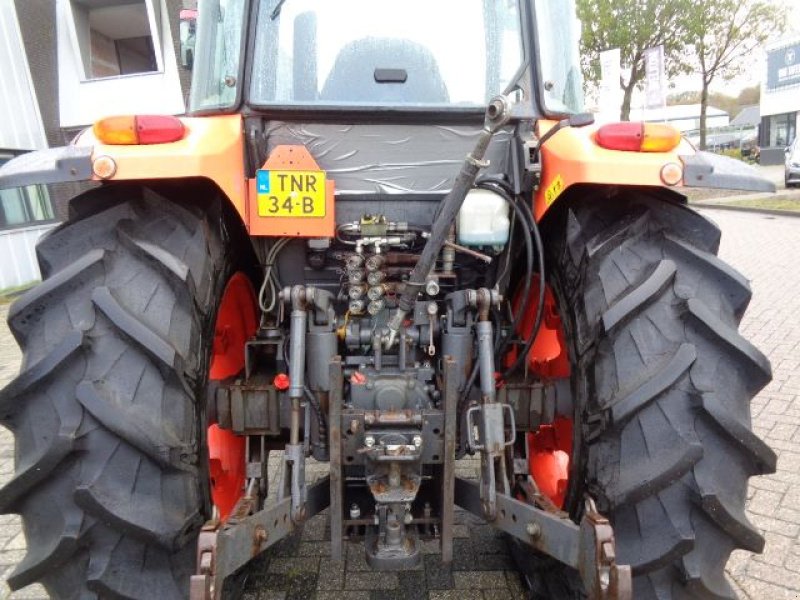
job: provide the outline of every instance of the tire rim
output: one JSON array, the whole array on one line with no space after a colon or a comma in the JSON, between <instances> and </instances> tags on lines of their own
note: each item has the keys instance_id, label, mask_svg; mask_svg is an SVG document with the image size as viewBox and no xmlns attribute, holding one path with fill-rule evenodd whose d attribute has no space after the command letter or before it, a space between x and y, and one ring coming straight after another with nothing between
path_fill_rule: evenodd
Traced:
<instances>
[{"instance_id":1,"label":"tire rim","mask_svg":"<svg viewBox=\"0 0 800 600\"><path fill-rule=\"evenodd\" d=\"M238 271L229 279L222 296L216 318L209 373L209 381L221 381L241 373L245 367L245 343L254 335L258 325L255 294L249 277ZM227 519L239 499L243 496L246 476L246 438L220 428L215 422L208 427L207 436L209 464L209 482L212 502L223 522Z\"/></svg>"}]
</instances>

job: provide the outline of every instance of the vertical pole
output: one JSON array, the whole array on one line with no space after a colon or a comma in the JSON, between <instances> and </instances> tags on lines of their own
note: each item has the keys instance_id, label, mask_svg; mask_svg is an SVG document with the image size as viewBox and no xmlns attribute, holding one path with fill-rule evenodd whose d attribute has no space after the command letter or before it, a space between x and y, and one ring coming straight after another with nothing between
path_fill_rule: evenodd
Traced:
<instances>
[{"instance_id":1,"label":"vertical pole","mask_svg":"<svg viewBox=\"0 0 800 600\"><path fill-rule=\"evenodd\" d=\"M453 532L455 504L454 499L455 471L457 402L459 390L457 384L459 380L458 370L459 366L451 356L444 356L444 428L445 440L443 462L443 475L441 500L442 504L441 511L441 543L442 561L447 564L453 561Z\"/></svg>"},{"instance_id":2,"label":"vertical pole","mask_svg":"<svg viewBox=\"0 0 800 600\"><path fill-rule=\"evenodd\" d=\"M331 559L340 562L343 558L343 510L344 510L341 437L341 422L343 383L341 357L335 356L330 363L329 427L330 485Z\"/></svg>"}]
</instances>

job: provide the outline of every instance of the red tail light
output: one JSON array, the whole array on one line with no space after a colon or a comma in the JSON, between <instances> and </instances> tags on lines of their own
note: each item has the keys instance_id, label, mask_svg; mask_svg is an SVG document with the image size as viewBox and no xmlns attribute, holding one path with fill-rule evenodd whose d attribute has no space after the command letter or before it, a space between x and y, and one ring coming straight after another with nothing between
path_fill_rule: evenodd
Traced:
<instances>
[{"instance_id":1,"label":"red tail light","mask_svg":"<svg viewBox=\"0 0 800 600\"><path fill-rule=\"evenodd\" d=\"M147 115L125 116L105 118L95 123L93 129L95 137L101 142L111 145L142 145L168 143L182 140L185 134L185 128L183 124L178 118L171 116Z\"/></svg>"},{"instance_id":2,"label":"red tail light","mask_svg":"<svg viewBox=\"0 0 800 600\"><path fill-rule=\"evenodd\" d=\"M595 137L597 144L604 148L614 150L640 152L667 152L672 150L680 144L681 136L679 131L670 125L636 122L621 122L604 125L597 130Z\"/></svg>"}]
</instances>

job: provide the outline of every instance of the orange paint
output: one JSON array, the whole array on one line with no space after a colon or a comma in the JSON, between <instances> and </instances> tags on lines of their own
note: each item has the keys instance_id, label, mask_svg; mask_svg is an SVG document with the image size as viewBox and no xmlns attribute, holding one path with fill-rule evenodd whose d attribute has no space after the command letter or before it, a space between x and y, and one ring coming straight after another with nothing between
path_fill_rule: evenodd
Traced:
<instances>
[{"instance_id":1,"label":"orange paint","mask_svg":"<svg viewBox=\"0 0 800 600\"><path fill-rule=\"evenodd\" d=\"M217 315L209 374L209 380L221 380L232 377L242 372L245 367L245 342L254 335L258 325L255 294L249 279L243 273L236 273L229 281L224 292ZM212 424L207 431L209 463L209 474L212 501L219 511L221 520L225 521L243 494L246 476L246 438Z\"/></svg>"},{"instance_id":2,"label":"orange paint","mask_svg":"<svg viewBox=\"0 0 800 600\"><path fill-rule=\"evenodd\" d=\"M93 159L102 156L109 156L117 166L115 174L108 181L171 179L194 177L204 177L216 183L244 220L246 215L247 194L246 190L242 120L240 114L208 117L180 119L186 130L185 138L171 143L144 145L106 145L97 140L91 129L84 132L76 143L81 146L93 146Z\"/></svg>"},{"instance_id":3,"label":"orange paint","mask_svg":"<svg viewBox=\"0 0 800 600\"><path fill-rule=\"evenodd\" d=\"M569 470L572 453L572 432L573 422L571 418L558 417L553 424L543 425L526 434L529 473L541 493L546 496L559 508L563 507L569 481ZM571 370L565 334L554 295L549 286L545 286L544 310L541 325L527 358L527 369L545 381L570 377ZM530 300L516 334L523 339L528 339L533 329L541 281L537 274L531 282ZM516 360L517 352L516 348L506 356L506 364L510 365ZM514 300L514 311L519 310L520 294Z\"/></svg>"},{"instance_id":4,"label":"orange paint","mask_svg":"<svg viewBox=\"0 0 800 600\"><path fill-rule=\"evenodd\" d=\"M628 152L604 149L597 144L594 138L597 127L566 128L559 132L546 143L541 151L542 167L542 182L534 196L534 215L538 222L562 193L572 185L584 183L626 186L649 186L664 187L661 175L662 168L668 163L681 164L679 154L695 153L691 148L683 144L671 152ZM554 125L554 121L540 121L537 126L540 137Z\"/></svg>"},{"instance_id":5,"label":"orange paint","mask_svg":"<svg viewBox=\"0 0 800 600\"><path fill-rule=\"evenodd\" d=\"M335 185L333 180L326 180L326 200L325 215L321 217L263 217L259 215L257 199L256 179L248 179L249 202L246 222L250 235L302 237L335 237ZM274 149L263 166L262 170L303 171L319 171L320 167L306 148L300 145L282 145Z\"/></svg>"},{"instance_id":6,"label":"orange paint","mask_svg":"<svg viewBox=\"0 0 800 600\"><path fill-rule=\"evenodd\" d=\"M552 425L543 425L535 432L527 433L529 471L541 493L546 496L559 508L563 508L569 482L569 469L572 452L573 430L573 419L558 417Z\"/></svg>"},{"instance_id":7,"label":"orange paint","mask_svg":"<svg viewBox=\"0 0 800 600\"><path fill-rule=\"evenodd\" d=\"M527 366L529 370L543 379L553 379L570 377L570 366L563 326L553 294L550 288L546 285L544 310L541 325L527 358ZM528 339L533 329L536 313L536 305L539 295L540 278L536 275L532 280L528 306L520 324L517 329L517 334L523 339ZM518 349L514 348L506 357L506 366L510 366L516 359ZM514 311L518 310L520 299L520 293L514 300Z\"/></svg>"}]
</instances>

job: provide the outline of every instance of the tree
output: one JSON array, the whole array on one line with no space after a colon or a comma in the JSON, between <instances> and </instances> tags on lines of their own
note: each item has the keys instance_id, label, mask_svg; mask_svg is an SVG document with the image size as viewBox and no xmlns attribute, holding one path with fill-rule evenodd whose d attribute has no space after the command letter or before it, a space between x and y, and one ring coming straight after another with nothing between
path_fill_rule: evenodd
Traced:
<instances>
[{"instance_id":1,"label":"tree","mask_svg":"<svg viewBox=\"0 0 800 600\"><path fill-rule=\"evenodd\" d=\"M747 59L772 35L785 27L786 17L785 9L765 0L692 0L692 7L687 19L687 28L694 44L695 54L702 85L700 96L701 111L700 122L700 149L706 149L706 128L710 86L716 78L728 79L735 76L744 69L753 66L752 61Z\"/></svg>"},{"instance_id":2,"label":"tree","mask_svg":"<svg viewBox=\"0 0 800 600\"><path fill-rule=\"evenodd\" d=\"M628 75L621 78L620 86L624 93L621 114L621 120L629 120L633 91L643 82L645 75L644 52L647 48L664 45L667 74L672 76L685 69L684 53L688 34L686 16L693 0L577 0L577 11L583 25L581 45L584 76L586 81L597 84L600 79L599 53L610 48L620 48L622 66Z\"/></svg>"},{"instance_id":3,"label":"tree","mask_svg":"<svg viewBox=\"0 0 800 600\"><path fill-rule=\"evenodd\" d=\"M761 91L760 85L755 85L741 90L737 100L740 107L750 106L755 105L760 103Z\"/></svg>"}]
</instances>

